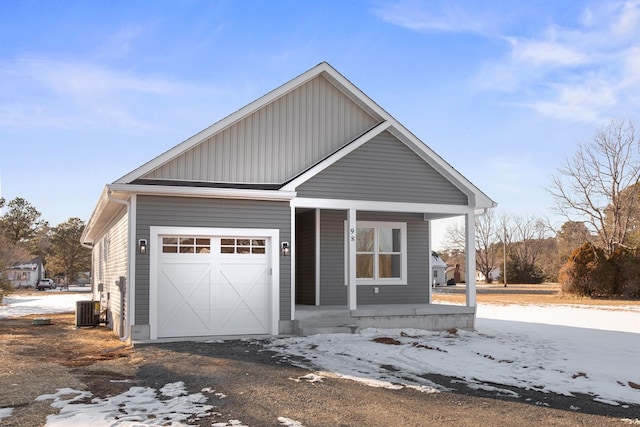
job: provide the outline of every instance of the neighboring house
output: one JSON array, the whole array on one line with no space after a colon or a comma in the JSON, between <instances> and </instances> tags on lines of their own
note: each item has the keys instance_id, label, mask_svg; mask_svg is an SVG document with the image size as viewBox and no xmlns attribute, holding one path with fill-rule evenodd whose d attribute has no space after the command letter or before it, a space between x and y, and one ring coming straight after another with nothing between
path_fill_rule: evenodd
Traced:
<instances>
[{"instance_id":1,"label":"neighboring house","mask_svg":"<svg viewBox=\"0 0 640 427\"><path fill-rule=\"evenodd\" d=\"M6 276L12 284L14 288L29 287L35 287L39 280L45 278L45 270L40 258L36 258L25 262L19 262L14 264L5 270Z\"/></svg>"},{"instance_id":2,"label":"neighboring house","mask_svg":"<svg viewBox=\"0 0 640 427\"><path fill-rule=\"evenodd\" d=\"M446 276L447 282L458 283L466 283L466 279L467 273L464 267L458 263L453 266L448 266L446 270ZM471 276L474 277L476 276Z\"/></svg>"},{"instance_id":3,"label":"neighboring house","mask_svg":"<svg viewBox=\"0 0 640 427\"><path fill-rule=\"evenodd\" d=\"M439 256L436 252L432 252L431 262L432 272L432 282L433 286L446 286L446 274L447 264Z\"/></svg>"},{"instance_id":4,"label":"neighboring house","mask_svg":"<svg viewBox=\"0 0 640 427\"><path fill-rule=\"evenodd\" d=\"M490 272L489 274L492 281L493 282L497 281L500 277L501 273L501 269L497 267L494 267ZM476 271L476 282L486 282L486 279L485 274L479 271Z\"/></svg>"},{"instance_id":5,"label":"neighboring house","mask_svg":"<svg viewBox=\"0 0 640 427\"><path fill-rule=\"evenodd\" d=\"M137 341L246 334L303 334L363 327L474 328L475 282L468 284L466 306L431 305L430 220L464 215L469 252L474 253L474 216L496 204L330 65L323 62L105 187L81 239L93 248L92 294L107 312L110 326L125 340ZM476 263L470 255L467 268Z\"/></svg>"}]
</instances>

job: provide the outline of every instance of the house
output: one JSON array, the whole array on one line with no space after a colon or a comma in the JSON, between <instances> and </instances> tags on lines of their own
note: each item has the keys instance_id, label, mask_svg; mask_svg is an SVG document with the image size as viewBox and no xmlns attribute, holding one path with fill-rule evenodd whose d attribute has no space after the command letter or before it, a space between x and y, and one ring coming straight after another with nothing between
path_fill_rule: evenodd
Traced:
<instances>
[{"instance_id":1,"label":"house","mask_svg":"<svg viewBox=\"0 0 640 427\"><path fill-rule=\"evenodd\" d=\"M437 253L433 251L431 260L432 274L432 282L433 286L446 286L446 274L447 264Z\"/></svg>"},{"instance_id":2,"label":"house","mask_svg":"<svg viewBox=\"0 0 640 427\"><path fill-rule=\"evenodd\" d=\"M181 143L105 187L83 233L82 242L93 250L92 280L93 296L107 313L109 325L124 340L140 341L254 334L303 334L370 327L473 328L475 316L475 282L468 283L465 307L431 304L430 221L453 216L465 216L467 247L474 249L474 216L496 206L493 201L330 65L323 62ZM472 254L466 268L476 265Z\"/></svg>"},{"instance_id":3,"label":"house","mask_svg":"<svg viewBox=\"0 0 640 427\"><path fill-rule=\"evenodd\" d=\"M459 264L455 264L447 267L446 272L446 279L448 283L466 283L466 279L467 273L464 267ZM475 268L473 271L475 272Z\"/></svg>"},{"instance_id":4,"label":"house","mask_svg":"<svg viewBox=\"0 0 640 427\"><path fill-rule=\"evenodd\" d=\"M5 271L6 276L12 284L14 288L29 287L35 287L39 280L45 278L45 270L43 266L41 258L35 258L27 261L14 263L8 268Z\"/></svg>"},{"instance_id":5,"label":"house","mask_svg":"<svg viewBox=\"0 0 640 427\"><path fill-rule=\"evenodd\" d=\"M501 275L501 269L498 267L493 267L489 273L491 283L499 280ZM483 272L477 271L476 272L476 282L486 282L486 278Z\"/></svg>"}]
</instances>

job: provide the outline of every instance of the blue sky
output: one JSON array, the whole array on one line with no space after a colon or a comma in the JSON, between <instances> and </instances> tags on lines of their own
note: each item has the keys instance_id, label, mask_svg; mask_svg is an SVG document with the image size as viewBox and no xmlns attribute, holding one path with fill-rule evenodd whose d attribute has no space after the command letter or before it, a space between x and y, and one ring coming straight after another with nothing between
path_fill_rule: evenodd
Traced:
<instances>
[{"instance_id":1,"label":"blue sky","mask_svg":"<svg viewBox=\"0 0 640 427\"><path fill-rule=\"evenodd\" d=\"M545 190L550 178L566 156L612 118L637 120L640 97L640 1L353 1L58 1L0 1L0 174L2 194L7 200L22 196L42 212L43 218L55 226L73 216L88 220L103 187L161 153L320 62L327 61L497 202L501 212L551 217L552 201Z\"/></svg>"}]
</instances>

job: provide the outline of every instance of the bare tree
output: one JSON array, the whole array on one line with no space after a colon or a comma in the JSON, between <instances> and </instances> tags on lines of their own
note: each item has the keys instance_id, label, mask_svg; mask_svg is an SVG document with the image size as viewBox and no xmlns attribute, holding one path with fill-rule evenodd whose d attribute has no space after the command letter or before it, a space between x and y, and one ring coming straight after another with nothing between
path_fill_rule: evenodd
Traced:
<instances>
[{"instance_id":1,"label":"bare tree","mask_svg":"<svg viewBox=\"0 0 640 427\"><path fill-rule=\"evenodd\" d=\"M532 216L526 217L512 216L510 217L504 217L501 221L505 230L504 235L506 240L505 245L507 249L507 278L510 283L533 283L543 281L543 270L539 264L542 255L549 251L549 240L547 234L548 228L544 220Z\"/></svg>"},{"instance_id":2,"label":"bare tree","mask_svg":"<svg viewBox=\"0 0 640 427\"><path fill-rule=\"evenodd\" d=\"M476 269L485 276L487 283L492 283L491 271L496 267L496 261L498 249L498 244L500 241L499 230L499 226L496 222L494 210L490 210L486 213L475 217L475 225L476 231L475 238L476 260ZM445 244L450 251L454 250L465 251L465 232L463 224L452 224L447 229L445 239Z\"/></svg>"},{"instance_id":3,"label":"bare tree","mask_svg":"<svg viewBox=\"0 0 640 427\"><path fill-rule=\"evenodd\" d=\"M582 220L596 232L600 242L607 255L611 255L618 246L624 246L628 236L630 215L638 206L638 194L627 194L631 192L640 192L640 186L636 185L640 180L640 148L633 124L629 121L617 121L613 120L605 127L597 131L589 143L579 145L573 157L566 159L565 163L552 178L550 193L556 198L556 209L570 220Z\"/></svg>"}]
</instances>

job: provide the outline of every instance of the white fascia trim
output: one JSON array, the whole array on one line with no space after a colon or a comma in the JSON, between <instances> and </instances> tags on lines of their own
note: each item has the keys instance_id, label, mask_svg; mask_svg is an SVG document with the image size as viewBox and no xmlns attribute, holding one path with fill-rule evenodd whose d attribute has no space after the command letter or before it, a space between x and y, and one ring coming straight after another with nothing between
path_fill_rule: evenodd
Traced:
<instances>
[{"instance_id":1,"label":"white fascia trim","mask_svg":"<svg viewBox=\"0 0 640 427\"><path fill-rule=\"evenodd\" d=\"M282 187L282 191L294 191L297 187L313 177L341 159L348 155L390 127L390 122L382 122L359 137L354 141L333 155L325 159L290 182Z\"/></svg>"},{"instance_id":2,"label":"white fascia trim","mask_svg":"<svg viewBox=\"0 0 640 427\"><path fill-rule=\"evenodd\" d=\"M91 233L93 228L100 217L102 212L109 201L107 196L108 190L106 186L103 190L93 211L91 216L87 222L82 234L81 238L81 242L85 242L89 241L89 237Z\"/></svg>"},{"instance_id":3,"label":"white fascia trim","mask_svg":"<svg viewBox=\"0 0 640 427\"><path fill-rule=\"evenodd\" d=\"M282 201L288 201L294 198L296 194L295 192L276 190L255 190L220 188L194 187L151 185L125 184L111 184L107 186L111 191L120 192L133 193L139 195L157 195L187 197L214 198L257 200Z\"/></svg>"},{"instance_id":4,"label":"white fascia trim","mask_svg":"<svg viewBox=\"0 0 640 427\"><path fill-rule=\"evenodd\" d=\"M324 199L305 198L296 198L290 201L292 207L299 208L334 209L346 210L351 209L355 209L359 211L400 212L423 213L452 214L464 215L475 212L472 207L465 205L430 204L418 203L394 202L361 201L357 200Z\"/></svg>"}]
</instances>

